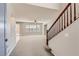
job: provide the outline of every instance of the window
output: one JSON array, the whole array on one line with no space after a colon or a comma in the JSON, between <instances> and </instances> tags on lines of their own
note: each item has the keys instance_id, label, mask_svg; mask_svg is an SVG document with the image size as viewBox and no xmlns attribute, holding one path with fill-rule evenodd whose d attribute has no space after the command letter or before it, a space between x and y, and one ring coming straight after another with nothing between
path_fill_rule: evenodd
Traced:
<instances>
[{"instance_id":1,"label":"window","mask_svg":"<svg viewBox=\"0 0 79 59\"><path fill-rule=\"evenodd\" d=\"M24 27L26 28L26 32L29 32L29 25L28 24Z\"/></svg>"},{"instance_id":2,"label":"window","mask_svg":"<svg viewBox=\"0 0 79 59\"><path fill-rule=\"evenodd\" d=\"M41 24L36 23L38 24L30 23L28 24L26 24L25 29L26 27L26 32L41 32Z\"/></svg>"}]
</instances>

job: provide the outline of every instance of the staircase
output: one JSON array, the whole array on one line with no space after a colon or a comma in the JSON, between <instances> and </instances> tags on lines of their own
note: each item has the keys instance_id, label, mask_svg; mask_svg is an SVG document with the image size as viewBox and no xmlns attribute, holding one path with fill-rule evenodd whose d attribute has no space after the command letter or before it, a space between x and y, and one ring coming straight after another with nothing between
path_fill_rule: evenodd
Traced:
<instances>
[{"instance_id":1,"label":"staircase","mask_svg":"<svg viewBox=\"0 0 79 59\"><path fill-rule=\"evenodd\" d=\"M79 18L78 16L77 18L77 4L75 3L68 3L68 4L65 8L60 14L57 18L56 20L49 29L48 31L47 29L47 35L46 44L48 47L49 40L50 40L56 36L61 32L63 31L75 21Z\"/></svg>"}]
</instances>

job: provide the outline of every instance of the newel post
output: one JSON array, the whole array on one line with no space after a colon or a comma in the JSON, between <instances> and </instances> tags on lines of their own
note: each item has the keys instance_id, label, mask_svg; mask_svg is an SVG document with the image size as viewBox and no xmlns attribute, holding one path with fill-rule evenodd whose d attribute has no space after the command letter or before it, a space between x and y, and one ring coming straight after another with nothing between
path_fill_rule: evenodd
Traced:
<instances>
[{"instance_id":1,"label":"newel post","mask_svg":"<svg viewBox=\"0 0 79 59\"><path fill-rule=\"evenodd\" d=\"M46 45L48 45L48 29L46 32Z\"/></svg>"}]
</instances>

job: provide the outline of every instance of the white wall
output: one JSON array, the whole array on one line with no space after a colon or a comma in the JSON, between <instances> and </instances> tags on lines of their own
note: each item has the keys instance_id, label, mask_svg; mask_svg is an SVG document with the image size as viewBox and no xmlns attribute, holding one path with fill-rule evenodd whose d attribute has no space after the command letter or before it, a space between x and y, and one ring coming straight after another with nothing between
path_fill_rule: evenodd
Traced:
<instances>
[{"instance_id":1,"label":"white wall","mask_svg":"<svg viewBox=\"0 0 79 59\"><path fill-rule=\"evenodd\" d=\"M59 8L53 16L51 20L47 23L47 29L49 29L54 22L63 10L67 5L67 3L61 3L61 7L60 5Z\"/></svg>"},{"instance_id":2,"label":"white wall","mask_svg":"<svg viewBox=\"0 0 79 59\"><path fill-rule=\"evenodd\" d=\"M16 35L20 35L20 24L16 23Z\"/></svg>"},{"instance_id":3,"label":"white wall","mask_svg":"<svg viewBox=\"0 0 79 59\"><path fill-rule=\"evenodd\" d=\"M6 36L8 40L6 43L6 51L7 55L9 55L15 46L16 44L16 34L15 30L16 26L16 22L14 17L12 17L11 13L12 11L11 4L7 4L7 23L6 24L7 28L6 32Z\"/></svg>"},{"instance_id":4,"label":"white wall","mask_svg":"<svg viewBox=\"0 0 79 59\"><path fill-rule=\"evenodd\" d=\"M16 23L16 45L19 41L20 39L20 24Z\"/></svg>"},{"instance_id":5,"label":"white wall","mask_svg":"<svg viewBox=\"0 0 79 59\"><path fill-rule=\"evenodd\" d=\"M78 27L79 23L79 19L77 20L67 28L63 31L61 32L56 36L49 41L49 47L52 48L53 51L51 52L53 53L57 56L73 56L71 55L76 56L78 55L79 57L79 25Z\"/></svg>"}]
</instances>

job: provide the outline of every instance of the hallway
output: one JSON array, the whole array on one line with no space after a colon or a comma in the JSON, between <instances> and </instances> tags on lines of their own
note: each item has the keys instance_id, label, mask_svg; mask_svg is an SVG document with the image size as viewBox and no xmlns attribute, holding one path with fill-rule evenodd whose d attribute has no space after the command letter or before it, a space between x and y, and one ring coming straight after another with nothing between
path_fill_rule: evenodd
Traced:
<instances>
[{"instance_id":1,"label":"hallway","mask_svg":"<svg viewBox=\"0 0 79 59\"><path fill-rule=\"evenodd\" d=\"M36 35L38 36L34 35L36 36L20 36L20 40L17 45L16 47L11 54L11 56L49 56L51 55L47 52L46 52L44 48L45 44L45 36L41 35Z\"/></svg>"},{"instance_id":2,"label":"hallway","mask_svg":"<svg viewBox=\"0 0 79 59\"><path fill-rule=\"evenodd\" d=\"M42 3L33 3L35 4L29 3L10 3L12 4L7 3L3 3L1 4L0 5L0 56L54 56L52 55L57 56L79 56L79 25L78 27L79 23L79 3L54 3L56 4L50 3L46 3L48 4Z\"/></svg>"}]
</instances>

